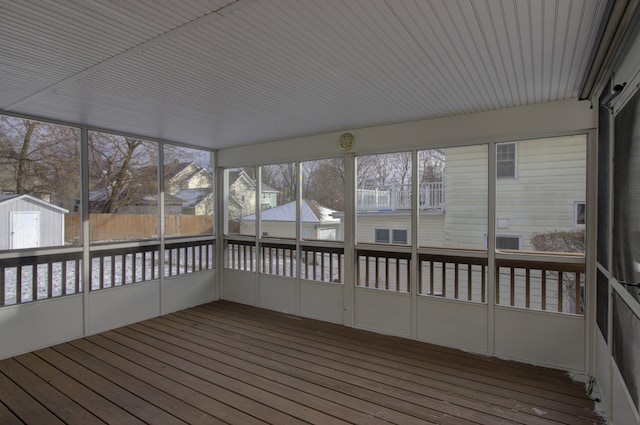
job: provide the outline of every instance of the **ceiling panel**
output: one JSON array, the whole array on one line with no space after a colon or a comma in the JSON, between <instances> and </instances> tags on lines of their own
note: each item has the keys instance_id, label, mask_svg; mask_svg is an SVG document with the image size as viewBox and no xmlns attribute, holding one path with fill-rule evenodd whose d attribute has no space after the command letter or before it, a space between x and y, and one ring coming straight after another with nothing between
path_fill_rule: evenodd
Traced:
<instances>
[{"instance_id":1,"label":"ceiling panel","mask_svg":"<svg viewBox=\"0 0 640 425\"><path fill-rule=\"evenodd\" d=\"M576 97L609 0L334 0L312 1L287 0L191 1L74 1L0 1L0 108L10 112L23 113L215 148L269 141L367 126L448 116Z\"/></svg>"}]
</instances>

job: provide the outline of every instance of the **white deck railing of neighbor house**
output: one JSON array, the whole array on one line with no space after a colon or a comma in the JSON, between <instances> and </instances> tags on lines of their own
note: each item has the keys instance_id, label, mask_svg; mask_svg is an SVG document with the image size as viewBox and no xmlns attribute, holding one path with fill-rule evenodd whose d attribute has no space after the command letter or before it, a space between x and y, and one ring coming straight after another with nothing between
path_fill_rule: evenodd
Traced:
<instances>
[{"instance_id":1,"label":"white deck railing of neighbor house","mask_svg":"<svg viewBox=\"0 0 640 425\"><path fill-rule=\"evenodd\" d=\"M393 186L382 188L358 188L356 193L357 199L357 207L359 211L373 211L390 210L390 211L411 209L411 185L393 185ZM428 182L419 184L419 210L438 209L444 208L445 199L443 182Z\"/></svg>"}]
</instances>

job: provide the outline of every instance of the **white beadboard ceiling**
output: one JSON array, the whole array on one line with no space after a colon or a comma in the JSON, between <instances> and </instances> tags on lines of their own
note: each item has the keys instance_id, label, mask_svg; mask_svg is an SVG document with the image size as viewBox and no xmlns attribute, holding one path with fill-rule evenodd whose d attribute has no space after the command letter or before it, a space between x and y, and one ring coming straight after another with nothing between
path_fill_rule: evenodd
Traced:
<instances>
[{"instance_id":1,"label":"white beadboard ceiling","mask_svg":"<svg viewBox=\"0 0 640 425\"><path fill-rule=\"evenodd\" d=\"M383 124L456 115L577 97L600 33L601 24L612 0L252 0L138 0L0 0L0 110L25 114L212 148L221 148Z\"/></svg>"}]
</instances>

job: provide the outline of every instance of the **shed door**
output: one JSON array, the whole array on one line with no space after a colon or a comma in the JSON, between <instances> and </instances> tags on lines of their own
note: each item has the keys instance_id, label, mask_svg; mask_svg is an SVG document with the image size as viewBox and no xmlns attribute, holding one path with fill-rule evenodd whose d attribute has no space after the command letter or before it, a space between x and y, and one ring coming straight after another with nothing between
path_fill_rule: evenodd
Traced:
<instances>
[{"instance_id":1,"label":"shed door","mask_svg":"<svg viewBox=\"0 0 640 425\"><path fill-rule=\"evenodd\" d=\"M30 211L24 212L11 212L11 248L14 249L38 247L40 244L40 236L39 213L38 211Z\"/></svg>"}]
</instances>

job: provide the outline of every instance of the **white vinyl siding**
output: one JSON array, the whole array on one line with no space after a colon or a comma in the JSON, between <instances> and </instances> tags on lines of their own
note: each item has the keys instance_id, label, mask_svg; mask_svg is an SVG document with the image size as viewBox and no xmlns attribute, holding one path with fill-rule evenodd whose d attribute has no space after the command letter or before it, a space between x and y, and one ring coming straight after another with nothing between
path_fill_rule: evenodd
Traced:
<instances>
[{"instance_id":1,"label":"white vinyl siding","mask_svg":"<svg viewBox=\"0 0 640 425\"><path fill-rule=\"evenodd\" d=\"M521 249L526 251L534 249L530 242L531 237L535 234L557 231L568 231L575 230L575 199L586 199L586 135L571 136L518 142L517 154L518 170L518 179L501 179L497 180L496 216L508 220L509 224L508 233L521 235Z\"/></svg>"}]
</instances>

